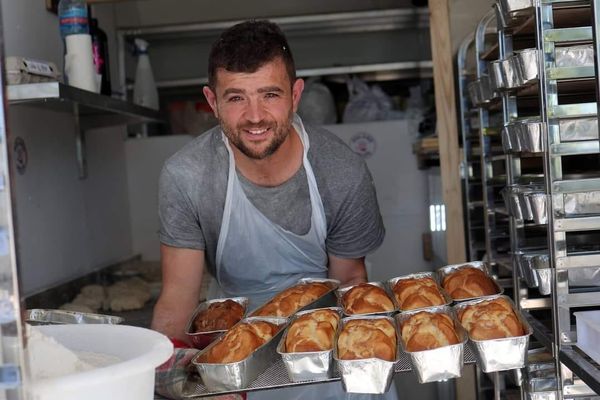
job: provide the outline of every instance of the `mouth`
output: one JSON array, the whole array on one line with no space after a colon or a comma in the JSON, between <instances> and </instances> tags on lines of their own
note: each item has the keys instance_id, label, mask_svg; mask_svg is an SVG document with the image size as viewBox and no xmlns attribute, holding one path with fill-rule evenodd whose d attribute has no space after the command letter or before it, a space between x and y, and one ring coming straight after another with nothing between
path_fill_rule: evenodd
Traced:
<instances>
[{"instance_id":1,"label":"mouth","mask_svg":"<svg viewBox=\"0 0 600 400\"><path fill-rule=\"evenodd\" d=\"M263 128L257 128L245 129L243 130L249 140L256 141L262 140L266 138L270 133L271 132L271 128L265 127L261 127Z\"/></svg>"}]
</instances>

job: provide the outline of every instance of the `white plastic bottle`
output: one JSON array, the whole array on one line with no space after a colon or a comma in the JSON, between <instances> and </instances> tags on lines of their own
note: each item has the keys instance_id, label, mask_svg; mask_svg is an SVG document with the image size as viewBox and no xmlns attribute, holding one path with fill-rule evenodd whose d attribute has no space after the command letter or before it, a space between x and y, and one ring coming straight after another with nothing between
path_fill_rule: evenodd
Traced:
<instances>
[{"instance_id":1,"label":"white plastic bottle","mask_svg":"<svg viewBox=\"0 0 600 400\"><path fill-rule=\"evenodd\" d=\"M143 106L157 110L159 109L159 102L158 93L155 82L147 51L148 47L148 43L142 39L136 38L135 43L137 49L138 57L133 95L133 99L134 103Z\"/></svg>"}]
</instances>

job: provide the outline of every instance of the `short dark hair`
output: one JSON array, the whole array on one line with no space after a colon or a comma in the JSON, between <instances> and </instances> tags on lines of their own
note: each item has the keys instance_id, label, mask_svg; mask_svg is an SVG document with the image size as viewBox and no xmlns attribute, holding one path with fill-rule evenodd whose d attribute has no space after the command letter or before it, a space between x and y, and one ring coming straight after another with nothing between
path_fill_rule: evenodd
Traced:
<instances>
[{"instance_id":1,"label":"short dark hair","mask_svg":"<svg viewBox=\"0 0 600 400\"><path fill-rule=\"evenodd\" d=\"M214 90L216 83L216 77L217 69L222 68L231 72L238 72L253 73L265 64L278 58L284 62L291 84L297 79L293 57L287 41L279 26L272 22L265 20L251 20L234 25L224 31L213 45L209 56L208 69L208 84Z\"/></svg>"}]
</instances>

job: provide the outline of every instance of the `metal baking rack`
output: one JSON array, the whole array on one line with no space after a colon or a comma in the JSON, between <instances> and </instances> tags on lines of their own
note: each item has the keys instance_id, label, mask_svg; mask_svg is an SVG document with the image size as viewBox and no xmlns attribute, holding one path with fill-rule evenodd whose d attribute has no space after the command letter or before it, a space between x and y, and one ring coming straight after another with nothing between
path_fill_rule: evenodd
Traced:
<instances>
[{"instance_id":1,"label":"metal baking rack","mask_svg":"<svg viewBox=\"0 0 600 400\"><path fill-rule=\"evenodd\" d=\"M501 266L510 269L508 253L510 249L509 242L509 230L507 212L500 195L500 191L506 184L505 156L502 152L500 136L503 121L501 113L492 106L498 102L498 94L492 87L489 63L481 58L488 50L490 42L490 37L495 38L496 16L492 9L482 20L478 26L474 37L476 72L477 79L468 85L471 102L478 107L478 122L480 153L481 184L483 207L482 206L485 238L485 257L491 266Z\"/></svg>"},{"instance_id":2,"label":"metal baking rack","mask_svg":"<svg viewBox=\"0 0 600 400\"><path fill-rule=\"evenodd\" d=\"M600 307L600 284L593 275L600 267L600 154L597 117L600 94L600 82L597 75L600 39L600 0L579 1L565 0L498 0L495 8L482 19L477 29L475 39L478 50L478 77L488 75L488 100L480 103L481 138L485 138L490 113L500 111L502 115L502 139L506 180L505 205L508 215L514 297L519 308L524 312L534 329L534 335L554 356L556 389L532 393L523 393L536 387L525 381L520 395L538 399L557 399L592 396L600 392L600 368L577 348L576 333L571 323L573 308ZM496 22L497 43L483 47L486 32L492 22ZM485 166L483 181L493 175L494 167ZM486 244L493 243L493 229L487 229ZM488 153L488 159L501 159L483 147ZM490 228L494 221L488 207ZM544 315L548 318L544 323L536 318ZM492 204L493 197L488 196L488 204Z\"/></svg>"},{"instance_id":3,"label":"metal baking rack","mask_svg":"<svg viewBox=\"0 0 600 400\"><path fill-rule=\"evenodd\" d=\"M464 188L464 208L466 212L466 225L468 259L477 260L482 258L486 251L483 212L483 205L481 171L481 146L479 138L479 113L478 109L469 98L467 91L468 87L476 78L474 57L470 57L475 45L474 35L469 35L463 42L458 50L457 59L459 98L459 107L461 119L462 153L461 175Z\"/></svg>"},{"instance_id":4,"label":"metal baking rack","mask_svg":"<svg viewBox=\"0 0 600 400\"><path fill-rule=\"evenodd\" d=\"M328 380L300 382L296 383L290 381L283 361L280 358L276 363L272 365L261 374L246 389L222 392L210 392L203 384L199 376L195 374L189 376L183 388L182 396L186 398L202 397L226 394L240 392L244 392L267 389L272 389L284 387L305 385L318 383L340 381L340 378L337 371L334 372L334 377ZM395 373L403 373L412 371L410 357L408 354L402 352L399 360L395 365L394 369ZM470 364L475 362L475 356L470 344L464 347L464 364Z\"/></svg>"}]
</instances>

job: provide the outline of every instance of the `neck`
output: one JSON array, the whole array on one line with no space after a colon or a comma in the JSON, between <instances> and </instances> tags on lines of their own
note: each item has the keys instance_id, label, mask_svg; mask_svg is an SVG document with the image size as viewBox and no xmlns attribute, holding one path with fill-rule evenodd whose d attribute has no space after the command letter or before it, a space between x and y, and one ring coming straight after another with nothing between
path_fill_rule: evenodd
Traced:
<instances>
[{"instance_id":1,"label":"neck","mask_svg":"<svg viewBox=\"0 0 600 400\"><path fill-rule=\"evenodd\" d=\"M259 160L248 157L235 147L231 145L235 159L237 168L245 178L260 186L271 187L277 186L282 184L291 178L298 170L302 164L303 154L303 145L294 127L290 133L275 153L263 159Z\"/></svg>"}]
</instances>

